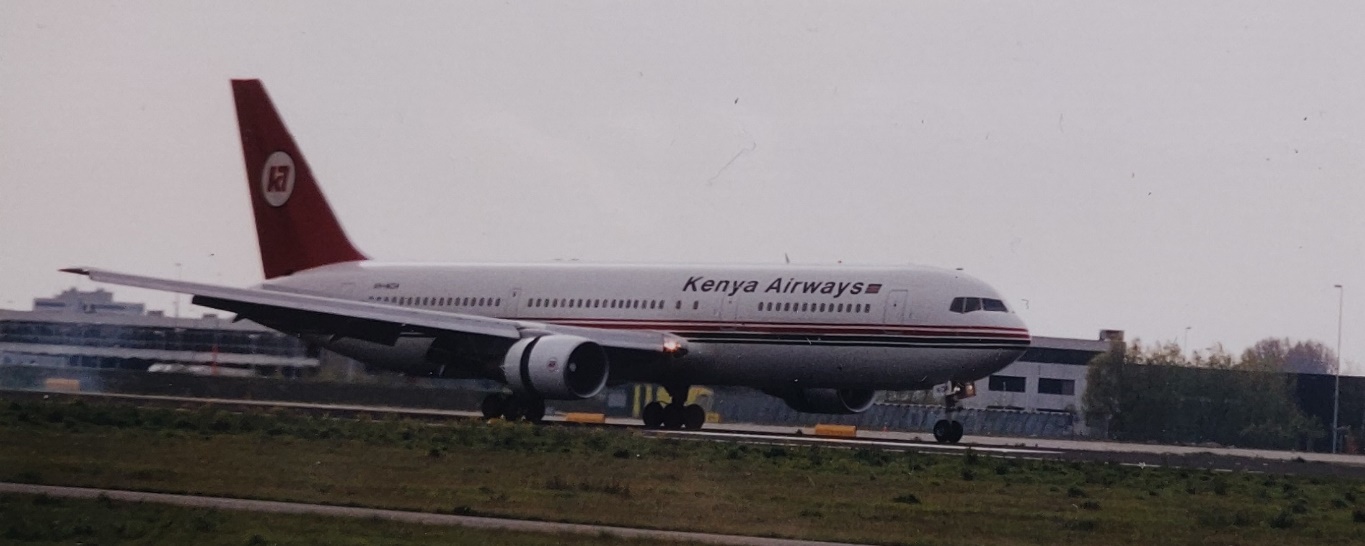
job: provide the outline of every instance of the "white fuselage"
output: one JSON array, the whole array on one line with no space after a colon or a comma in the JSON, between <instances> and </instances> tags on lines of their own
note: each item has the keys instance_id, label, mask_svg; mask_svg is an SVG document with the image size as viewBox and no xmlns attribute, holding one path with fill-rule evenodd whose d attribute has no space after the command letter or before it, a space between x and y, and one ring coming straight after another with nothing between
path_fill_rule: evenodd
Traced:
<instances>
[{"instance_id":1,"label":"white fuselage","mask_svg":"<svg viewBox=\"0 0 1365 546\"><path fill-rule=\"evenodd\" d=\"M537 322L617 329L643 329L673 333L687 340L687 355L659 365L613 366L613 380L662 381L666 375L692 384L787 388L924 389L943 382L976 380L1009 365L1025 351L1031 338L1020 317L998 305L1002 298L992 287L961 272L921 267L634 265L561 263L522 265L421 265L357 262L325 266L268 281L264 287L407 307ZM417 372L432 340L405 338L392 347L345 340L329 342L331 348L359 359Z\"/></svg>"}]
</instances>

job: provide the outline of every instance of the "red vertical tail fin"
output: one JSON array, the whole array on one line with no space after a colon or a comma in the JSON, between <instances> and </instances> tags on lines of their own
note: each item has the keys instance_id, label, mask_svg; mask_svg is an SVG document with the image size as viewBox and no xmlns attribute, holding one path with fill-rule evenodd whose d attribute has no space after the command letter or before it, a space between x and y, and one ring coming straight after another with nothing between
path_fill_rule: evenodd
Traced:
<instances>
[{"instance_id":1,"label":"red vertical tail fin","mask_svg":"<svg viewBox=\"0 0 1365 546\"><path fill-rule=\"evenodd\" d=\"M249 190L253 207L264 273L267 279L288 275L302 270L334 263L367 259L348 239L319 188L306 161L278 114L259 80L232 80L232 87L236 105Z\"/></svg>"}]
</instances>

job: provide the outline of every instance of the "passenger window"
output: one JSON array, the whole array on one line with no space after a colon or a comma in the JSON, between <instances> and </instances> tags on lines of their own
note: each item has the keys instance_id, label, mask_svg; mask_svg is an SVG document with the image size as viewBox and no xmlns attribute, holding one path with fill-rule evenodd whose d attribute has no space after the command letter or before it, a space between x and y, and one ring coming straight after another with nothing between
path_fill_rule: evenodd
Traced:
<instances>
[{"instance_id":1,"label":"passenger window","mask_svg":"<svg viewBox=\"0 0 1365 546\"><path fill-rule=\"evenodd\" d=\"M497 298L494 304L496 306L500 306L500 298Z\"/></svg>"},{"instance_id":2,"label":"passenger window","mask_svg":"<svg viewBox=\"0 0 1365 546\"><path fill-rule=\"evenodd\" d=\"M695 310L699 309L699 301L694 300L693 307L692 305L693 310Z\"/></svg>"},{"instance_id":3,"label":"passenger window","mask_svg":"<svg viewBox=\"0 0 1365 546\"><path fill-rule=\"evenodd\" d=\"M680 310L681 308L681 300L675 300L675 309Z\"/></svg>"}]
</instances>

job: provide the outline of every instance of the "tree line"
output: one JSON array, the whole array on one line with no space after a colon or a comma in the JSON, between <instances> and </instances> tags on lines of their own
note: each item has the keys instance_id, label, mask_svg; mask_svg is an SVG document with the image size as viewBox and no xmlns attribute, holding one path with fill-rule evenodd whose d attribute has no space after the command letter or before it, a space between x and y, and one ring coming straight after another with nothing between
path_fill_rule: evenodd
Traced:
<instances>
[{"instance_id":1,"label":"tree line","mask_svg":"<svg viewBox=\"0 0 1365 546\"><path fill-rule=\"evenodd\" d=\"M1258 342L1236 358L1218 347L1187 357L1176 343L1151 344L1114 342L1109 351L1098 356L1090 363L1084 400L1088 423L1107 429L1109 437L1115 440L1197 444L1210 443L1231 446L1278 449L1302 448L1327 434L1327 426L1305 414L1295 401L1295 373L1335 373L1337 362L1334 352L1320 342L1270 338Z\"/></svg>"}]
</instances>

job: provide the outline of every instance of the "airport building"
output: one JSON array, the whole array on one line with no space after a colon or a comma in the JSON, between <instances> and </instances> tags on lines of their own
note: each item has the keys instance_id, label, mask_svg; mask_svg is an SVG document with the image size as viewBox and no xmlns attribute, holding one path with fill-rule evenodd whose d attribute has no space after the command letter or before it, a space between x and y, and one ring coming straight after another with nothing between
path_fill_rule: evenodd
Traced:
<instances>
[{"instance_id":1,"label":"airport building","mask_svg":"<svg viewBox=\"0 0 1365 546\"><path fill-rule=\"evenodd\" d=\"M205 371L209 373L292 376L312 373L318 368L318 358L299 340L248 321L235 322L212 315L196 318L168 317L158 311L146 312L142 304L114 301L112 294L103 290L84 292L70 289L52 298L35 298L32 311L0 310L0 365L95 368L164 371Z\"/></svg>"},{"instance_id":2,"label":"airport building","mask_svg":"<svg viewBox=\"0 0 1365 546\"><path fill-rule=\"evenodd\" d=\"M1096 339L1090 340L1072 338L1034 337L1030 348L1019 360L987 378L976 381L976 396L962 400L962 406L971 409L1008 410L1039 412L1054 412L1078 415L1083 411L1083 400L1086 387L1088 364L1094 357L1108 350L1112 341L1123 342L1123 331L1103 330Z\"/></svg>"}]
</instances>

